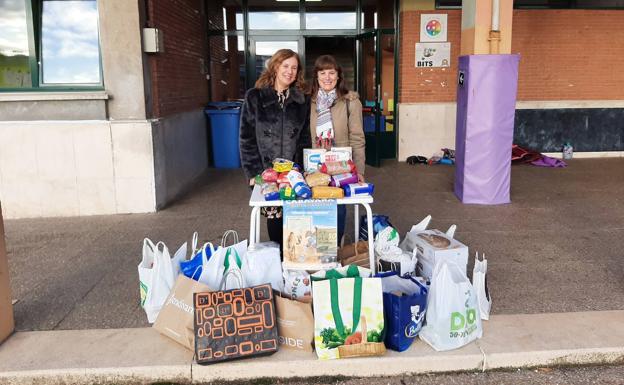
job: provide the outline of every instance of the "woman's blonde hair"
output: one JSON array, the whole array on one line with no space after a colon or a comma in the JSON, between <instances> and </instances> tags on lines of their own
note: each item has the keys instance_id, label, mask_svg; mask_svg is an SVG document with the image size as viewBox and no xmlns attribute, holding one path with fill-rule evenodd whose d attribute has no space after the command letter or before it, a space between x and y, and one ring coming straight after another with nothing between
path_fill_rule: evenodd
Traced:
<instances>
[{"instance_id":1,"label":"woman's blonde hair","mask_svg":"<svg viewBox=\"0 0 624 385\"><path fill-rule=\"evenodd\" d=\"M305 82L303 76L303 69L299 55L295 52L289 49L280 49L270 58L266 68L257 80L255 84L255 88L270 87L274 87L279 66L286 60L293 57L297 58L298 65L295 80L290 86L294 86L303 91L305 88Z\"/></svg>"}]
</instances>

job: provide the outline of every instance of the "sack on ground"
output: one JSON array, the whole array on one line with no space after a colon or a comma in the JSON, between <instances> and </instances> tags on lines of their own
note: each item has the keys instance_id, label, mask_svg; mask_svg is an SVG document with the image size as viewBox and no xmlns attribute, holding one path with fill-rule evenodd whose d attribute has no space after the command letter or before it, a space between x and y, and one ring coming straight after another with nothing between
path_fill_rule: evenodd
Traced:
<instances>
[{"instance_id":1,"label":"sack on ground","mask_svg":"<svg viewBox=\"0 0 624 385\"><path fill-rule=\"evenodd\" d=\"M398 351L403 351L408 349L420 331L423 324L426 312L427 300L427 288L413 277L400 276L395 272L388 272L375 275L381 279L382 284L384 311L385 337L384 341L387 348Z\"/></svg>"},{"instance_id":2,"label":"sack on ground","mask_svg":"<svg viewBox=\"0 0 624 385\"><path fill-rule=\"evenodd\" d=\"M210 242L206 242L201 249L197 249L198 233L194 232L192 240L192 252L189 260L181 261L180 266L181 272L186 276L195 280L198 280L202 272L203 260L207 261L211 257L215 250L213 244Z\"/></svg>"},{"instance_id":3,"label":"sack on ground","mask_svg":"<svg viewBox=\"0 0 624 385\"><path fill-rule=\"evenodd\" d=\"M166 246L162 241L155 245L151 240L145 238L143 244L142 255L142 259L138 267L141 304L146 313L149 323L155 322L159 312L168 296L175 282L176 277L179 272L179 262L186 257L186 243L180 247L172 259Z\"/></svg>"},{"instance_id":4,"label":"sack on ground","mask_svg":"<svg viewBox=\"0 0 624 385\"><path fill-rule=\"evenodd\" d=\"M489 320L489 316L491 308L492 302L487 282L487 260L484 253L482 256L483 260L479 260L478 252L476 253L473 271L473 286L475 290L477 298L480 316L482 320Z\"/></svg>"},{"instance_id":5,"label":"sack on ground","mask_svg":"<svg viewBox=\"0 0 624 385\"><path fill-rule=\"evenodd\" d=\"M346 271L349 277L337 279L344 274L340 272L329 271L325 273L326 279L320 281L313 278L314 333L315 349L320 359L330 359L365 356L381 355L385 353L385 347L383 343L383 336L384 324L381 280L377 278L361 278L357 266L351 265Z\"/></svg>"},{"instance_id":6,"label":"sack on ground","mask_svg":"<svg viewBox=\"0 0 624 385\"><path fill-rule=\"evenodd\" d=\"M194 294L194 310L195 353L197 364L207 364L244 357L248 357L274 353L278 348L278 338L273 291L269 284L265 284L256 287Z\"/></svg>"},{"instance_id":7,"label":"sack on ground","mask_svg":"<svg viewBox=\"0 0 624 385\"><path fill-rule=\"evenodd\" d=\"M194 315L193 306L193 294L199 292L206 292L211 290L207 286L183 275L179 275L172 290L160 312L153 327L162 334L172 339L190 350L194 350L194 338L193 319Z\"/></svg>"},{"instance_id":8,"label":"sack on ground","mask_svg":"<svg viewBox=\"0 0 624 385\"><path fill-rule=\"evenodd\" d=\"M314 319L312 309L312 297L305 297L298 299L292 299L281 293L274 291L277 322L280 348L311 352L313 351L314 329Z\"/></svg>"},{"instance_id":9,"label":"sack on ground","mask_svg":"<svg viewBox=\"0 0 624 385\"><path fill-rule=\"evenodd\" d=\"M247 240L238 242L238 234L230 229L224 235L221 243L221 247L214 251L214 254L208 259L203 260L202 272L199 278L199 282L204 283L213 290L220 290L225 271L225 263L226 255L232 254L232 251L228 252L228 250L233 250L237 252L235 253L241 261L241 264L246 255L247 247ZM230 246L226 246L230 234L234 237L233 241L234 243ZM231 264L232 268L234 268L236 264Z\"/></svg>"},{"instance_id":10,"label":"sack on ground","mask_svg":"<svg viewBox=\"0 0 624 385\"><path fill-rule=\"evenodd\" d=\"M436 350L441 351L459 348L482 336L482 327L475 290L461 268L454 263L443 260L435 265L429 291L428 306L426 317L426 324L421 330L419 336Z\"/></svg>"}]
</instances>

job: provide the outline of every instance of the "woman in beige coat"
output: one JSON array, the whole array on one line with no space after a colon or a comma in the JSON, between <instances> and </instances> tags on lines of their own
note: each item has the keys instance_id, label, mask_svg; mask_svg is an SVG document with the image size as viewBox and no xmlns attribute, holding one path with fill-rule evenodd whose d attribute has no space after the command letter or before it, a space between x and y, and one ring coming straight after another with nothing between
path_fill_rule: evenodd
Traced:
<instances>
[{"instance_id":1,"label":"woman in beige coat","mask_svg":"<svg viewBox=\"0 0 624 385\"><path fill-rule=\"evenodd\" d=\"M359 181L364 182L365 162L365 139L362 120L362 106L358 94L346 88L342 70L332 55L324 55L316 58L310 90L311 102L310 128L313 148L324 148L328 150L332 147L351 147L353 160L356 166ZM345 205L338 205L338 241L340 242L344 233L346 210Z\"/></svg>"}]
</instances>

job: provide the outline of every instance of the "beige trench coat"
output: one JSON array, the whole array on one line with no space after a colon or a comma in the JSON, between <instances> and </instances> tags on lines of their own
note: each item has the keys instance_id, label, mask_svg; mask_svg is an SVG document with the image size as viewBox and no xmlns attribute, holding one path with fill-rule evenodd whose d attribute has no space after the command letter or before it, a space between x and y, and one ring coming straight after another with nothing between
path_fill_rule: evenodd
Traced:
<instances>
[{"instance_id":1,"label":"beige trench coat","mask_svg":"<svg viewBox=\"0 0 624 385\"><path fill-rule=\"evenodd\" d=\"M342 98L337 99L331 109L332 122L335 138L335 147L352 147L353 159L359 174L365 175L365 138L363 130L362 113L362 105L356 92L351 91ZM315 99L311 103L310 128L313 148L319 148L316 139L316 124L318 115ZM349 113L347 117L347 110L346 99L349 99Z\"/></svg>"}]
</instances>

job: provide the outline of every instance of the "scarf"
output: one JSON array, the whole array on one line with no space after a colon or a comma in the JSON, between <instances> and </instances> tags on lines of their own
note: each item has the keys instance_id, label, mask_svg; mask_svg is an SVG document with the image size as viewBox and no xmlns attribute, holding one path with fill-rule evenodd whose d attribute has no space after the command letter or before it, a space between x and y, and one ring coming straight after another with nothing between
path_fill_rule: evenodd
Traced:
<instances>
[{"instance_id":1,"label":"scarf","mask_svg":"<svg viewBox=\"0 0 624 385\"><path fill-rule=\"evenodd\" d=\"M319 89L316 102L317 107L316 107L318 115L316 129L316 141L318 146L329 150L334 143L334 131L331 116L331 112L330 110L336 98L336 91L335 89L329 92Z\"/></svg>"},{"instance_id":2,"label":"scarf","mask_svg":"<svg viewBox=\"0 0 624 385\"><path fill-rule=\"evenodd\" d=\"M277 92L278 102L281 108L283 109L285 100L288 98L289 94L289 90L288 88L282 91L275 91Z\"/></svg>"}]
</instances>

